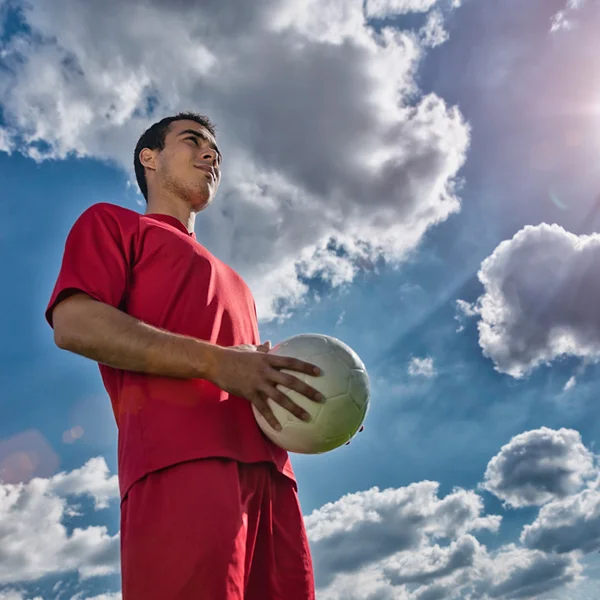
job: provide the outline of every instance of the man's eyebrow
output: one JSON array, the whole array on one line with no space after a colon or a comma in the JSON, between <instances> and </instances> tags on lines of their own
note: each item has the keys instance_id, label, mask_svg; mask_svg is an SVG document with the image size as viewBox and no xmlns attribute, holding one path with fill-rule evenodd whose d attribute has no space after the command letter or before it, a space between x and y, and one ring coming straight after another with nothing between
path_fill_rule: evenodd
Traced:
<instances>
[{"instance_id":1,"label":"man's eyebrow","mask_svg":"<svg viewBox=\"0 0 600 600\"><path fill-rule=\"evenodd\" d=\"M177 137L183 136L185 134L191 134L205 141L209 142L211 148L214 149L221 157L221 153L218 148L217 145L204 134L195 130L191 129L186 129L179 133Z\"/></svg>"}]
</instances>

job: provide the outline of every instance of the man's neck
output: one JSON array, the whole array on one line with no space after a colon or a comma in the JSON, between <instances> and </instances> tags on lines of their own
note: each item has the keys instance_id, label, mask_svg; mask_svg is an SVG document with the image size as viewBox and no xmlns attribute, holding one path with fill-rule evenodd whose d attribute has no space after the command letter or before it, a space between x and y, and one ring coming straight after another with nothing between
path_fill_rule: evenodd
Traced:
<instances>
[{"instance_id":1,"label":"man's neck","mask_svg":"<svg viewBox=\"0 0 600 600\"><path fill-rule=\"evenodd\" d=\"M160 199L150 198L149 197L145 214L162 214L171 216L179 220L187 228L190 233L194 232L196 214L190 210L188 206L165 199Z\"/></svg>"}]
</instances>

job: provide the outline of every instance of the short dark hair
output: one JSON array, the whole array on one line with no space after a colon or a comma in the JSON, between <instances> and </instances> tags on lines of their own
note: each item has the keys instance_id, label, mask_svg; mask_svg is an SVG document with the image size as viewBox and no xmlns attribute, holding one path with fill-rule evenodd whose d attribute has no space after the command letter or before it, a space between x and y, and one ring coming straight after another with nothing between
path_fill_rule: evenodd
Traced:
<instances>
[{"instance_id":1,"label":"short dark hair","mask_svg":"<svg viewBox=\"0 0 600 600\"><path fill-rule=\"evenodd\" d=\"M142 134L137 143L134 154L134 166L137 182L139 187L147 203L148 199L147 180L146 181L145 167L142 165L139 157L141 150L145 148L163 150L165 143L165 139L168 129L172 122L180 120L189 120L197 122L215 136L215 126L208 117L191 112L183 112L173 116L167 117L155 123Z\"/></svg>"}]
</instances>

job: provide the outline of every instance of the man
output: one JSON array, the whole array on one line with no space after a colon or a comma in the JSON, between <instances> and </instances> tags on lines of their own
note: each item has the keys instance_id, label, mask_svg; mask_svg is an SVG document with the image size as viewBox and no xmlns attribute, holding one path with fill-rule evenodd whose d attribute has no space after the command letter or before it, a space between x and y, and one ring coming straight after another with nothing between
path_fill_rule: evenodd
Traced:
<instances>
[{"instance_id":1,"label":"man","mask_svg":"<svg viewBox=\"0 0 600 600\"><path fill-rule=\"evenodd\" d=\"M314 599L312 564L293 472L287 453L270 442L258 428L251 409L253 404L275 428L279 426L268 405L268 397L303 419L305 412L275 387L279 384L322 402L317 391L282 369L318 376L315 365L269 354L270 343L260 344L254 299L243 280L197 241L194 232L195 216L212 202L220 181L221 155L216 144L214 127L208 118L192 113L181 113L152 125L140 138L133 157L137 179L148 206L145 215L105 202L88 208L75 223L67 239L62 265L46 314L59 347L98 361L119 430L118 465L121 501L121 555L123 600L306 600Z\"/></svg>"}]
</instances>

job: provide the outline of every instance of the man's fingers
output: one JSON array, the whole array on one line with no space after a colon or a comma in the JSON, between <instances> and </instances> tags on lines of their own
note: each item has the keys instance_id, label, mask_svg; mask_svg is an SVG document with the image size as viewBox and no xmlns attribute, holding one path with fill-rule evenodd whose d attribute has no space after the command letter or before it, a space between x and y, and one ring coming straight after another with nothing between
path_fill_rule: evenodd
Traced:
<instances>
[{"instance_id":1,"label":"man's fingers","mask_svg":"<svg viewBox=\"0 0 600 600\"><path fill-rule=\"evenodd\" d=\"M324 398L320 392L294 376L274 369L271 375L273 381L289 389L296 391L309 399L318 402L323 402Z\"/></svg>"},{"instance_id":2,"label":"man's fingers","mask_svg":"<svg viewBox=\"0 0 600 600\"><path fill-rule=\"evenodd\" d=\"M278 431L281 431L281 426L274 414L270 408L265 395L259 393L254 397L253 403L259 412L265 419L271 427Z\"/></svg>"},{"instance_id":3,"label":"man's fingers","mask_svg":"<svg viewBox=\"0 0 600 600\"><path fill-rule=\"evenodd\" d=\"M274 387L265 388L265 394L275 402L299 419L306 421L310 420L310 414L301 407L294 403L284 392L279 390Z\"/></svg>"},{"instance_id":4,"label":"man's fingers","mask_svg":"<svg viewBox=\"0 0 600 600\"><path fill-rule=\"evenodd\" d=\"M321 370L317 366L299 359L283 356L271 355L270 365L277 369L285 369L308 374L314 376L321 375Z\"/></svg>"}]
</instances>

